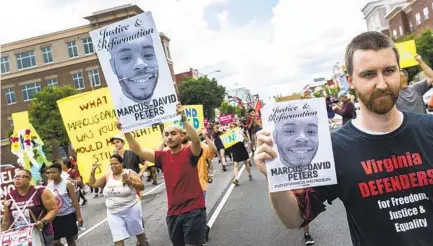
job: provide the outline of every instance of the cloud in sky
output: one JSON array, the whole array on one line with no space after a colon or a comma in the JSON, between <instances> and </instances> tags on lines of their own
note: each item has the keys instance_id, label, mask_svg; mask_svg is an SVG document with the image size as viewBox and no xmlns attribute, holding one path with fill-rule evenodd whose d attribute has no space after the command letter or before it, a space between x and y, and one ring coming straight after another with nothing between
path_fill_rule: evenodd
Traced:
<instances>
[{"instance_id":1,"label":"cloud in sky","mask_svg":"<svg viewBox=\"0 0 433 246\"><path fill-rule=\"evenodd\" d=\"M289 0L269 1L265 0L259 5L250 7L260 8L263 14L258 15L258 9L249 11L248 0L243 7L234 0L122 0L15 0L4 3L3 13L0 17L1 23L9 23L13 20L12 25L2 25L3 34L0 38L0 43L10 42L86 24L88 22L82 18L89 15L93 12L129 3L136 4L144 10L152 10L159 31L171 38L171 50L176 72L187 71L190 67L198 68L200 72L207 73L218 69L222 72L211 74L230 89L237 84L248 88L266 98L278 94L287 94L296 92L315 77L330 77L333 65L339 61L343 61L345 47L356 34L366 30L366 25L361 12L365 0L305 0L299 1ZM237 17L242 10L242 17ZM16 11L19 10L19 19Z\"/></svg>"}]
</instances>

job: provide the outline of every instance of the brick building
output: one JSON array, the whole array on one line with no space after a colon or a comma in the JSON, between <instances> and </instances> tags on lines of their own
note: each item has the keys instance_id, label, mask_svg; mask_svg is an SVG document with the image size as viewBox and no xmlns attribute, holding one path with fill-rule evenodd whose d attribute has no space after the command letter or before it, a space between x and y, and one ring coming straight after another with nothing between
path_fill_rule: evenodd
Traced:
<instances>
[{"instance_id":1,"label":"brick building","mask_svg":"<svg viewBox=\"0 0 433 246\"><path fill-rule=\"evenodd\" d=\"M190 68L190 70L186 72L175 74L175 78L176 84L178 87L180 83L186 78L192 78L197 79L199 77L199 73L197 69Z\"/></svg>"},{"instance_id":2,"label":"brick building","mask_svg":"<svg viewBox=\"0 0 433 246\"><path fill-rule=\"evenodd\" d=\"M12 163L16 161L16 157L11 154L8 138L8 134L13 128L11 114L17 112L26 111L30 102L35 98L36 93L46 86L54 86L73 85L80 93L107 86L103 73L89 35L90 31L144 12L137 5L124 5L118 7L95 12L91 16L85 17L89 24L40 36L1 45L1 87L2 91L1 114L2 123L1 132L1 163ZM160 36L174 83L175 79L169 47L170 39L160 32Z\"/></svg>"},{"instance_id":3,"label":"brick building","mask_svg":"<svg viewBox=\"0 0 433 246\"><path fill-rule=\"evenodd\" d=\"M428 28L433 29L433 0L414 0L408 1L403 5L394 7L390 12L385 15L385 19L389 22L390 32L391 36L396 39L400 38L405 35L413 33L419 33L424 30Z\"/></svg>"},{"instance_id":4,"label":"brick building","mask_svg":"<svg viewBox=\"0 0 433 246\"><path fill-rule=\"evenodd\" d=\"M366 22L368 31L376 31L381 32L389 36L390 31L389 22L385 19L385 15L391 11L391 10L397 6L401 6L407 3L405 0L378 0L376 1L370 1L365 5L361 11L363 12Z\"/></svg>"}]
</instances>

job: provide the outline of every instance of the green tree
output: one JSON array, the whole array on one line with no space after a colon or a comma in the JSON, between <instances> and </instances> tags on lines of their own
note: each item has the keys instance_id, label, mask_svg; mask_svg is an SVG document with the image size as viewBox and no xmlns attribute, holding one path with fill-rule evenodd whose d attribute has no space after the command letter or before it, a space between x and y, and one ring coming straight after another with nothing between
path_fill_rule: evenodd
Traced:
<instances>
[{"instance_id":1,"label":"green tree","mask_svg":"<svg viewBox=\"0 0 433 246\"><path fill-rule=\"evenodd\" d=\"M227 114L231 112L233 112L233 107L229 102L225 101L223 101L218 109L219 109L220 113L223 114Z\"/></svg>"},{"instance_id":2,"label":"green tree","mask_svg":"<svg viewBox=\"0 0 433 246\"><path fill-rule=\"evenodd\" d=\"M39 135L45 143L47 158L49 161L51 157L58 158L60 157L60 152L57 146L61 147L68 154L69 139L61 117L56 101L69 96L77 94L76 89L70 86L57 87L47 86L37 94L35 99L31 103L28 110L30 121Z\"/></svg>"},{"instance_id":3,"label":"green tree","mask_svg":"<svg viewBox=\"0 0 433 246\"><path fill-rule=\"evenodd\" d=\"M242 107L241 109L240 107L239 116L242 117L246 117L247 111L246 107Z\"/></svg>"},{"instance_id":4,"label":"green tree","mask_svg":"<svg viewBox=\"0 0 433 246\"><path fill-rule=\"evenodd\" d=\"M220 107L224 99L226 92L226 88L218 84L214 78L211 80L206 76L197 79L187 78L180 84L179 89L179 94L180 100L183 105L190 105L199 104L203 105L204 115L206 117L211 121L215 118L215 110L213 109Z\"/></svg>"},{"instance_id":5,"label":"green tree","mask_svg":"<svg viewBox=\"0 0 433 246\"><path fill-rule=\"evenodd\" d=\"M316 91L318 92L314 92L313 95L314 97L318 98L323 97L323 95L321 91Z\"/></svg>"},{"instance_id":6,"label":"green tree","mask_svg":"<svg viewBox=\"0 0 433 246\"><path fill-rule=\"evenodd\" d=\"M423 60L431 67L433 66L433 30L431 29L427 29L421 33L416 37L415 42L416 40L417 53L422 56Z\"/></svg>"},{"instance_id":7,"label":"green tree","mask_svg":"<svg viewBox=\"0 0 433 246\"><path fill-rule=\"evenodd\" d=\"M340 90L339 88L330 88L330 96L333 97L337 97Z\"/></svg>"}]
</instances>

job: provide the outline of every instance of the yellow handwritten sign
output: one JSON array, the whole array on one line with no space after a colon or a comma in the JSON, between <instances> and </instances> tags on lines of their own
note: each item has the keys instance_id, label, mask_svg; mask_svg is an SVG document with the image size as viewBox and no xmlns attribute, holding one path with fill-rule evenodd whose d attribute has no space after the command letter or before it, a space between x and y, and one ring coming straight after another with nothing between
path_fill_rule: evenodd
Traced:
<instances>
[{"instance_id":1,"label":"yellow handwritten sign","mask_svg":"<svg viewBox=\"0 0 433 246\"><path fill-rule=\"evenodd\" d=\"M122 135L116 126L117 119L115 110L112 103L111 95L108 88L103 88L97 90L68 97L57 101L62 119L70 140L74 149L77 154L77 162L81 173L85 182L88 181L92 166L92 164L96 162L101 165L101 170L97 170L97 177L101 176L109 172L109 157L113 154L114 148L110 141L110 138L117 135ZM148 148L155 149L160 143L162 138L159 125L131 132L143 148ZM126 142L126 149L128 147Z\"/></svg>"},{"instance_id":2,"label":"yellow handwritten sign","mask_svg":"<svg viewBox=\"0 0 433 246\"><path fill-rule=\"evenodd\" d=\"M221 139L225 149L229 148L235 144L239 142L243 142L244 139L242 131L238 126L237 128L231 129L230 129L220 136Z\"/></svg>"},{"instance_id":3,"label":"yellow handwritten sign","mask_svg":"<svg viewBox=\"0 0 433 246\"><path fill-rule=\"evenodd\" d=\"M12 117L14 128L12 136L10 136L11 146L11 151L17 158L17 163L21 164L26 169L31 171L32 175L32 184L36 183L40 180L41 176L39 171L43 163L48 164L45 154L42 148L43 142L31 123L29 122L29 118L28 111L24 111L20 112L14 113L13 112Z\"/></svg>"},{"instance_id":4,"label":"yellow handwritten sign","mask_svg":"<svg viewBox=\"0 0 433 246\"><path fill-rule=\"evenodd\" d=\"M411 40L403 42L399 43L395 43L398 50L400 58L400 66L401 68L405 68L415 66L419 64L416 60L415 57L417 54L415 40Z\"/></svg>"},{"instance_id":5,"label":"yellow handwritten sign","mask_svg":"<svg viewBox=\"0 0 433 246\"><path fill-rule=\"evenodd\" d=\"M186 116L189 123L197 130L204 128L204 121L203 106L201 105L184 105L185 116ZM183 127L183 125L181 121L180 120L176 120L172 122L168 122L163 125L167 126L173 124L179 125L179 126Z\"/></svg>"},{"instance_id":6,"label":"yellow handwritten sign","mask_svg":"<svg viewBox=\"0 0 433 246\"><path fill-rule=\"evenodd\" d=\"M40 141L42 144L42 141L40 137L34 128L32 124L30 124L29 120L28 111L23 111L21 112L13 113L12 116L12 118L14 126L14 133L18 133L16 131L27 129L30 129L32 133L32 136L35 136L39 142Z\"/></svg>"}]
</instances>

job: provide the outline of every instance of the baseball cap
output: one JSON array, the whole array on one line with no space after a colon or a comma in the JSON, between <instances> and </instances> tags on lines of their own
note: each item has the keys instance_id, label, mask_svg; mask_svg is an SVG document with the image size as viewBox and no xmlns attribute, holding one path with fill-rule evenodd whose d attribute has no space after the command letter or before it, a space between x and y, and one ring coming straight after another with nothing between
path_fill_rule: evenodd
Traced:
<instances>
[{"instance_id":1,"label":"baseball cap","mask_svg":"<svg viewBox=\"0 0 433 246\"><path fill-rule=\"evenodd\" d=\"M336 98L344 97L348 97L348 95L347 91L341 91L338 93L338 97Z\"/></svg>"},{"instance_id":2,"label":"baseball cap","mask_svg":"<svg viewBox=\"0 0 433 246\"><path fill-rule=\"evenodd\" d=\"M113 137L110 139L111 144L115 139L120 140L123 142L125 142L124 138L120 135L117 135Z\"/></svg>"}]
</instances>

